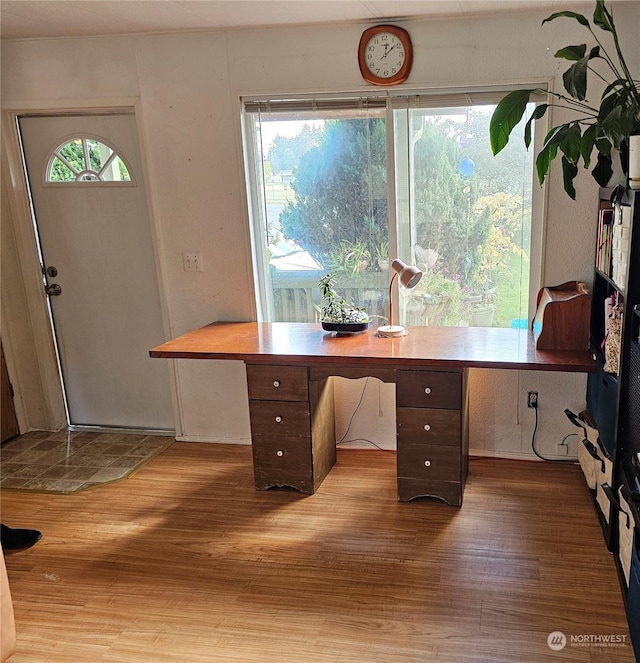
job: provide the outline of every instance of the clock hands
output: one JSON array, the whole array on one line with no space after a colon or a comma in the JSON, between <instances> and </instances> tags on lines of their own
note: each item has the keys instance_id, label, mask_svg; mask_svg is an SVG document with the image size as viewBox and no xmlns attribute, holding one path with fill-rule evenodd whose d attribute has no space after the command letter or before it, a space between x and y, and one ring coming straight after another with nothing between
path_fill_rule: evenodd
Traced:
<instances>
[{"instance_id":1,"label":"clock hands","mask_svg":"<svg viewBox=\"0 0 640 663\"><path fill-rule=\"evenodd\" d=\"M384 44L385 50L384 54L381 57L381 59L387 57L387 56L397 45L397 44L389 48L388 44Z\"/></svg>"}]
</instances>

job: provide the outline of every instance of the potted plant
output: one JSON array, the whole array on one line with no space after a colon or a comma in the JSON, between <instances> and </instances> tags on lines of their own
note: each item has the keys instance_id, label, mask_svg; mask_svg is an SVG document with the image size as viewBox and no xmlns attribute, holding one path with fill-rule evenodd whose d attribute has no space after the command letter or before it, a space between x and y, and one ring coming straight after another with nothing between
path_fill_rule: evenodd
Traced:
<instances>
[{"instance_id":1,"label":"potted plant","mask_svg":"<svg viewBox=\"0 0 640 663\"><path fill-rule=\"evenodd\" d=\"M333 331L342 334L357 333L365 330L369 327L370 319L364 309L348 305L343 298L338 295L335 289L336 284L333 273L329 273L319 279L319 285L322 297L321 316L322 328L328 331Z\"/></svg>"},{"instance_id":2,"label":"potted plant","mask_svg":"<svg viewBox=\"0 0 640 663\"><path fill-rule=\"evenodd\" d=\"M442 272L432 268L427 268L421 280L408 296L407 315L417 316L419 321L410 324L424 324L434 326L455 326L460 322L462 310L462 292L459 280L445 276Z\"/></svg>"},{"instance_id":3,"label":"potted plant","mask_svg":"<svg viewBox=\"0 0 640 663\"><path fill-rule=\"evenodd\" d=\"M356 274L367 270L371 263L371 253L364 242L360 240L356 240L352 242L344 240L337 249L332 252L329 261L334 270L352 274Z\"/></svg>"},{"instance_id":4,"label":"potted plant","mask_svg":"<svg viewBox=\"0 0 640 663\"><path fill-rule=\"evenodd\" d=\"M613 19L603 0L596 0L593 25L608 34L615 50L615 57L610 53L585 16L572 11L560 11L543 20L543 25L560 17L575 19L589 32L597 44L589 48L584 44L566 46L555 53L555 57L567 60L572 63L562 76L566 94L537 89L517 90L509 93L499 103L492 116L490 126L490 137L493 154L498 154L507 144L512 131L522 118L532 95L547 94L550 100L537 106L525 126L524 139L526 146L530 146L532 122L542 119L549 108L557 106L575 111L577 115L575 119L552 128L547 134L536 160L536 168L539 181L542 186L554 158L561 152L565 192L575 200L574 180L581 158L585 168L589 168L593 149L597 149L597 161L591 173L600 186L608 185L613 172L612 159L618 150L626 151L630 135L640 133L640 81L633 77L624 59ZM587 103L587 79L589 73L607 83L597 108ZM598 69L597 64L602 64L603 74Z\"/></svg>"},{"instance_id":5,"label":"potted plant","mask_svg":"<svg viewBox=\"0 0 640 663\"><path fill-rule=\"evenodd\" d=\"M390 266L389 253L389 243L386 241L382 241L375 249L376 262L380 271L388 271Z\"/></svg>"}]
</instances>

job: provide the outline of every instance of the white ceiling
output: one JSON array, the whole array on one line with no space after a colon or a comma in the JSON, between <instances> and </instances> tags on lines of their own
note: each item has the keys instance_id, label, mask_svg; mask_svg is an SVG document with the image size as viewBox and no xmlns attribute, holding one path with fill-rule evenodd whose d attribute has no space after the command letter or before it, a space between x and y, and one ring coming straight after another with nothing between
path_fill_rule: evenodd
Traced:
<instances>
[{"instance_id":1,"label":"white ceiling","mask_svg":"<svg viewBox=\"0 0 640 663\"><path fill-rule=\"evenodd\" d=\"M279 0L0 0L0 26L2 39L40 38L216 30L279 25L366 21L373 23L388 20L420 17L467 16L485 13L499 13L544 10L550 12L568 9L591 13L594 3L581 0ZM608 0L620 3L638 0Z\"/></svg>"}]
</instances>

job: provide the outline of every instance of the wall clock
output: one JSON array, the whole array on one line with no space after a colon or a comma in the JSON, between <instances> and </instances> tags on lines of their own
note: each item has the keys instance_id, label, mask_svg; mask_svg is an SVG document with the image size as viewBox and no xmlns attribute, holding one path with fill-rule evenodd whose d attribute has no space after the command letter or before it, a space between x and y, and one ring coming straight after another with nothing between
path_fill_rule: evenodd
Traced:
<instances>
[{"instance_id":1,"label":"wall clock","mask_svg":"<svg viewBox=\"0 0 640 663\"><path fill-rule=\"evenodd\" d=\"M391 25L377 25L365 30L361 37L358 50L358 60L361 73L364 79L371 84L385 86L395 85L404 82L408 77L411 69L413 54L411 39L407 31L399 27Z\"/></svg>"}]
</instances>

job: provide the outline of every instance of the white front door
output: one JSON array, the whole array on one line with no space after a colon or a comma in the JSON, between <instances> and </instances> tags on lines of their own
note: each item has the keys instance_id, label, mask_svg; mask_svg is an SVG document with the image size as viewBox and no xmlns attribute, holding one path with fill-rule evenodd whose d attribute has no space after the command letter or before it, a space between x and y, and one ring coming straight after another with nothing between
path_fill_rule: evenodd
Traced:
<instances>
[{"instance_id":1,"label":"white front door","mask_svg":"<svg viewBox=\"0 0 640 663\"><path fill-rule=\"evenodd\" d=\"M157 270L134 114L107 114L78 116L22 117L19 122L59 356L71 425L80 425L173 430L169 371L166 363L149 359L148 349L164 341Z\"/></svg>"}]
</instances>

